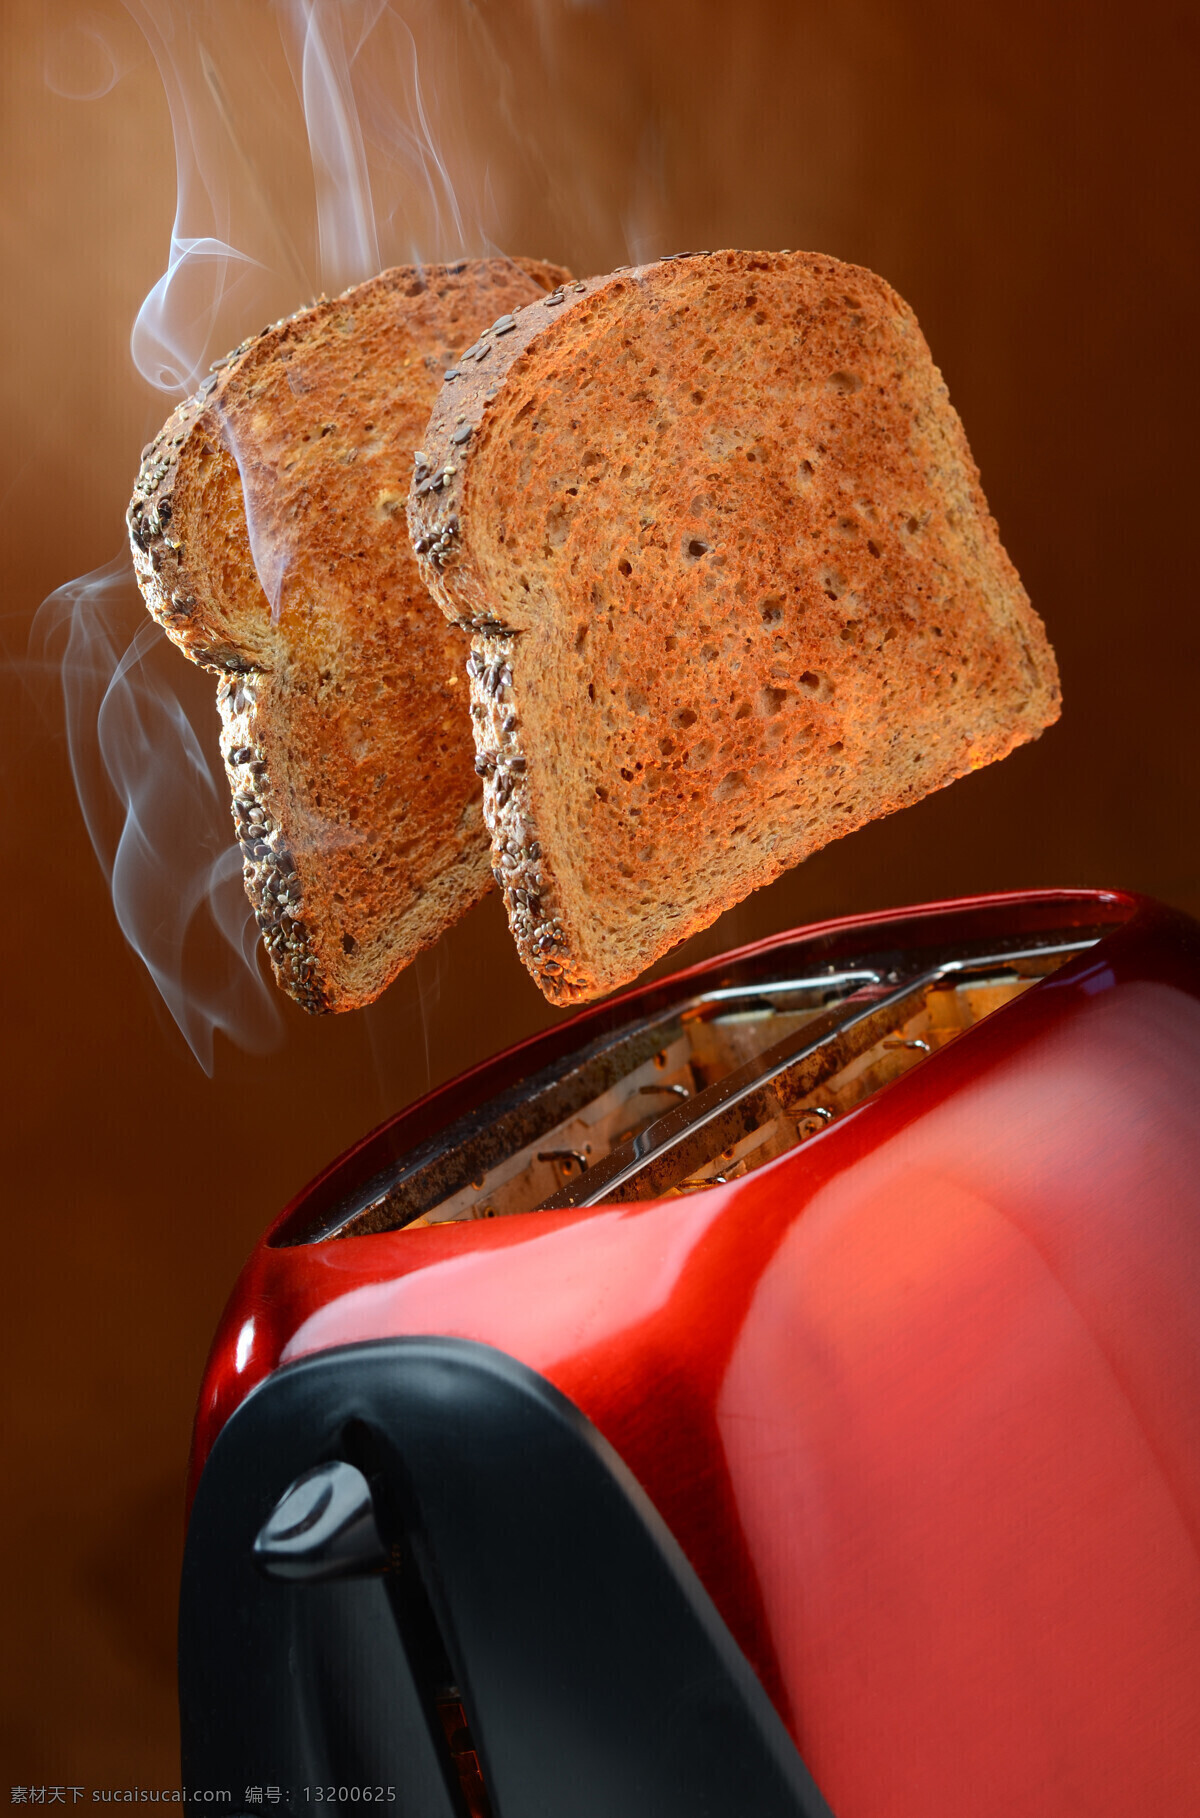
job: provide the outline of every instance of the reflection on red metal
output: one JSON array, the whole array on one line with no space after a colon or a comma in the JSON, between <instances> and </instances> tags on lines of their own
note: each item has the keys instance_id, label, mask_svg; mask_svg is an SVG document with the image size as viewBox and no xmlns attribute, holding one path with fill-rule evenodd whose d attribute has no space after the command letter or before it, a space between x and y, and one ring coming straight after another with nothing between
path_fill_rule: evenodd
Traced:
<instances>
[{"instance_id":1,"label":"reflection on red metal","mask_svg":"<svg viewBox=\"0 0 1200 1818\"><path fill-rule=\"evenodd\" d=\"M789 964L838 961L872 943L905 947L1106 923L1104 940L869 1100L748 1178L673 1199L458 1223L288 1247L288 1236L323 1205L472 1105L580 1046L592 1032L680 990L670 981L589 1011L430 1095L336 1164L281 1216L244 1271L213 1348L198 1416L193 1473L236 1404L276 1364L327 1347L392 1334L452 1334L495 1344L545 1374L596 1424L647 1488L766 1686L838 1818L1059 1818L1076 1813L1194 1818L1200 1790L1200 928L1153 903L1111 893L1059 892L992 898L829 924L764 944ZM689 986L717 986L734 955L689 974Z\"/></svg>"}]
</instances>

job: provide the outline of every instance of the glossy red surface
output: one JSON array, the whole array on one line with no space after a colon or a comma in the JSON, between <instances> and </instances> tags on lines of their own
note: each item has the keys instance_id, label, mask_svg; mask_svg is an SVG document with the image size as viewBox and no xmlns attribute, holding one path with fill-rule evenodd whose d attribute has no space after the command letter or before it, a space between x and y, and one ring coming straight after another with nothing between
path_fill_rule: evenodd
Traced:
<instances>
[{"instance_id":1,"label":"glossy red surface","mask_svg":"<svg viewBox=\"0 0 1200 1818\"><path fill-rule=\"evenodd\" d=\"M590 1012L430 1096L346 1157L278 1220L242 1275L215 1343L198 1412L195 1470L233 1407L276 1364L334 1345L392 1334L444 1333L492 1342L541 1371L576 1402L623 1456L670 1525L771 1694L838 1818L1115 1818L1133 1811L1194 1818L1200 1798L1200 928L1154 905L1113 894L1058 892L941 906L800 931L748 952L838 958L885 930L909 947L1071 922L1112 922L1104 941L797 1149L739 1182L680 1200L479 1222L281 1248L315 1206L507 1082L578 1046L603 1023L678 990L669 982ZM692 974L692 985L717 983L729 957Z\"/></svg>"}]
</instances>

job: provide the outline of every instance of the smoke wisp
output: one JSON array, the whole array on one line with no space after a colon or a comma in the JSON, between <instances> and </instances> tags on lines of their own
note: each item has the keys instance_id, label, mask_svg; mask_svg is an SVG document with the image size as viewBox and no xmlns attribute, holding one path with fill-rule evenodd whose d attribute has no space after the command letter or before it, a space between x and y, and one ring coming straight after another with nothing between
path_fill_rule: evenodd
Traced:
<instances>
[{"instance_id":1,"label":"smoke wisp","mask_svg":"<svg viewBox=\"0 0 1200 1818\"><path fill-rule=\"evenodd\" d=\"M39 669L60 679L70 761L81 809L95 854L109 883L118 925L144 964L199 1064L211 1075L216 1030L252 1052L265 1052L277 1042L282 1028L281 1016L256 962L257 935L242 885L240 852L230 841L229 788L216 754L215 707L209 704L211 720L185 707L176 673L180 658L143 608L129 563L122 557L49 595L35 619L30 655Z\"/></svg>"}]
</instances>

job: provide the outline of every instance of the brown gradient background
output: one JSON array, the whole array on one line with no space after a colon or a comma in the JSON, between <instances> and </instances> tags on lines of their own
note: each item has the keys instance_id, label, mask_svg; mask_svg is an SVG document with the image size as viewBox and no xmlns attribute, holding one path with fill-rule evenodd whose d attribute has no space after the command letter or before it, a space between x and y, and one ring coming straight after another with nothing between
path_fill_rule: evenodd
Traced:
<instances>
[{"instance_id":1,"label":"brown gradient background","mask_svg":"<svg viewBox=\"0 0 1200 1818\"><path fill-rule=\"evenodd\" d=\"M915 307L965 423L1003 536L1059 651L1064 720L1034 748L820 854L690 944L689 959L811 918L1023 884L1130 886L1200 912L1196 801L1197 629L1197 26L1186 0L1099 7L1091 0L844 0L564 4L564 0L442 0L413 17L431 113L461 183L468 240L564 260L581 273L683 246L813 247L879 269ZM171 405L132 371L127 337L137 306L164 266L176 184L169 117L154 59L122 6L7 0L0 12L4 332L0 516L4 598L3 805L4 1406L2 1784L173 1784L177 1777L172 1630L190 1416L209 1337L243 1258L270 1215L327 1159L393 1108L552 1018L513 956L496 898L476 910L367 1014L314 1024L286 1005L284 1045L263 1059L219 1043L214 1078L200 1072L121 936L76 806L52 689L18 663L37 602L56 585L114 556L139 451ZM178 12L206 37L258 189L233 170L233 234L278 270L222 321L210 354L316 290L311 172L271 9L250 0ZM380 256L459 251L423 203L410 203ZM107 71L105 40L123 73L107 94L79 100ZM181 689L201 703L209 683L179 663Z\"/></svg>"}]
</instances>

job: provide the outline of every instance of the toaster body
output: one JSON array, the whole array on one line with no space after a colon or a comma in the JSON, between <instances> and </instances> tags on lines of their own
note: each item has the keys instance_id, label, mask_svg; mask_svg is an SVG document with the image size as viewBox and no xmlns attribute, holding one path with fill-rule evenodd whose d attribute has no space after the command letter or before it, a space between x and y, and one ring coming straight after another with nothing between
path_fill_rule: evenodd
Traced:
<instances>
[{"instance_id":1,"label":"toaster body","mask_svg":"<svg viewBox=\"0 0 1200 1818\"><path fill-rule=\"evenodd\" d=\"M1146 1811L1182 1818L1200 1805L1200 928L1164 907L1119 893L1061 890L936 905L798 929L587 1010L438 1089L357 1144L286 1208L248 1261L214 1342L197 1414L179 1640L187 1782L269 1786L282 1806L384 1802L400 1818L836 1813L838 1818L1044 1818Z\"/></svg>"}]
</instances>

